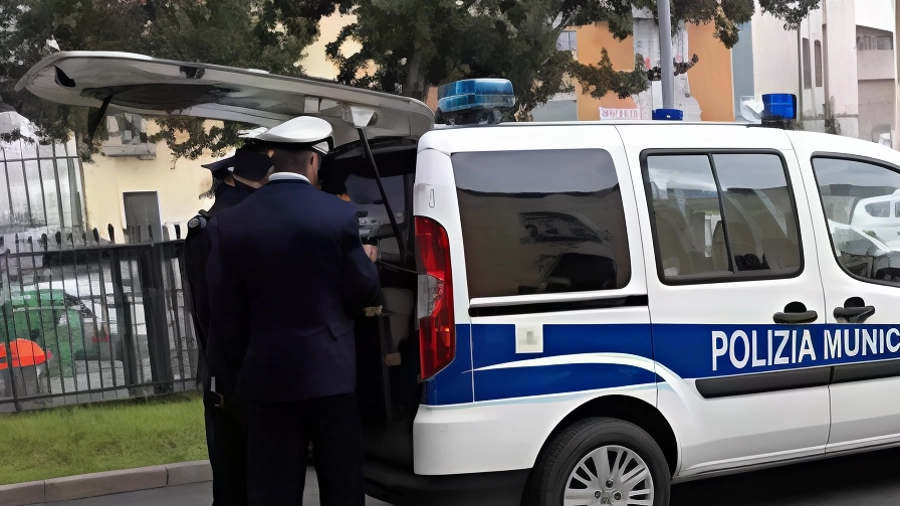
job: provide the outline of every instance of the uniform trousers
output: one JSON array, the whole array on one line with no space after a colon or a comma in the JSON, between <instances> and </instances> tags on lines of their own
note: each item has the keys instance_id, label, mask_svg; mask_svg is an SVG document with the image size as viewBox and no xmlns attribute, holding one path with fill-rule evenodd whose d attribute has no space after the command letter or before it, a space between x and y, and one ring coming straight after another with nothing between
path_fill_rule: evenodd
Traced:
<instances>
[{"instance_id":1,"label":"uniform trousers","mask_svg":"<svg viewBox=\"0 0 900 506\"><path fill-rule=\"evenodd\" d=\"M354 393L291 402L275 403L248 403L249 506L301 506L303 499L309 443L315 447L316 455L314 465L318 478L321 506L364 506L365 500L363 477L363 447L358 402Z\"/></svg>"},{"instance_id":2,"label":"uniform trousers","mask_svg":"<svg viewBox=\"0 0 900 506\"><path fill-rule=\"evenodd\" d=\"M246 421L239 411L244 406L229 398L225 408L216 406L221 402L218 396L210 390L209 381L204 383L204 406L208 449L211 467L213 472L213 506L246 506L248 502L248 466Z\"/></svg>"}]
</instances>

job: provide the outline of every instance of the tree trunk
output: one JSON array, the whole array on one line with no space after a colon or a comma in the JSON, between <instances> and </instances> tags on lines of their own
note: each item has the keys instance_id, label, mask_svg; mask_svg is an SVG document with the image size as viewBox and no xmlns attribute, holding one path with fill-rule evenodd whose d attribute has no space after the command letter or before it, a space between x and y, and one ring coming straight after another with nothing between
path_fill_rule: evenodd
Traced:
<instances>
[{"instance_id":1,"label":"tree trunk","mask_svg":"<svg viewBox=\"0 0 900 506\"><path fill-rule=\"evenodd\" d=\"M416 49L412 57L407 63L407 72L406 81L403 87L403 95L414 99L421 100L425 100L425 93L424 78L421 71L423 55L420 49Z\"/></svg>"}]
</instances>

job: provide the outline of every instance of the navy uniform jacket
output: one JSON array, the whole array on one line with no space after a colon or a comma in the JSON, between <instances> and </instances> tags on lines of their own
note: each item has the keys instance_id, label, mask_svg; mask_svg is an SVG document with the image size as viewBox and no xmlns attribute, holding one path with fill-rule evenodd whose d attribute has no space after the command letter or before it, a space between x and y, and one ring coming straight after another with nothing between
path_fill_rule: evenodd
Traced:
<instances>
[{"instance_id":1,"label":"navy uniform jacket","mask_svg":"<svg viewBox=\"0 0 900 506\"><path fill-rule=\"evenodd\" d=\"M377 298L379 290L378 271L362 248L354 206L297 179L271 181L239 205L219 214L209 225L211 251L207 271L212 314L207 352L212 373L220 380L234 385L237 395L253 402L287 402L350 393L356 389L355 343L352 318Z\"/></svg>"},{"instance_id":2,"label":"navy uniform jacket","mask_svg":"<svg viewBox=\"0 0 900 506\"><path fill-rule=\"evenodd\" d=\"M187 277L189 288L189 300L192 311L195 331L200 349L200 357L198 371L198 380L203 381L207 376L207 367L204 355L207 343L209 311L209 304L205 272L210 248L209 239L206 226L211 218L220 212L241 202L250 194L226 184L220 183L216 190L214 204L207 213L200 213L190 221L184 247L185 273Z\"/></svg>"}]
</instances>

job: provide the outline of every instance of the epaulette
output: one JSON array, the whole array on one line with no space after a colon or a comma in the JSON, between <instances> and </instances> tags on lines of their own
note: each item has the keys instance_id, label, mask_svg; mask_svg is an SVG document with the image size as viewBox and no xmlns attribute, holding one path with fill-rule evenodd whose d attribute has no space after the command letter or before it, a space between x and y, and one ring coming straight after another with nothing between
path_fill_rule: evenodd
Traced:
<instances>
[{"instance_id":1,"label":"epaulette","mask_svg":"<svg viewBox=\"0 0 900 506\"><path fill-rule=\"evenodd\" d=\"M188 223L188 229L205 228L211 216L204 210L200 210L196 216L191 219Z\"/></svg>"}]
</instances>

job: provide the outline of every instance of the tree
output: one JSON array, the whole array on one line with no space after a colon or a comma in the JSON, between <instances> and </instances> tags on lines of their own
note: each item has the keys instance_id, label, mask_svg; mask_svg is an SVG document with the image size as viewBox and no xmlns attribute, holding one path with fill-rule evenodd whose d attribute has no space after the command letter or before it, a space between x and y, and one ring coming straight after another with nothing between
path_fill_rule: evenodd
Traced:
<instances>
[{"instance_id":1,"label":"tree","mask_svg":"<svg viewBox=\"0 0 900 506\"><path fill-rule=\"evenodd\" d=\"M294 11L315 19L337 10L356 13L357 21L347 26L327 48L328 55L340 66L339 82L368 87L422 99L429 88L464 77L505 77L513 82L517 95L520 116L527 116L531 109L547 100L566 86L567 75L581 82L587 93L600 97L611 91L622 97L646 90L652 77L658 79L658 69L644 70L642 58L636 58L635 67L628 71L615 70L606 52L598 63L586 65L573 61L570 55L557 51L555 44L563 29L605 21L616 40L623 40L633 32L632 8L656 11L656 0L395 0L388 2L377 0L293 0ZM729 49L737 43L739 25L750 20L755 10L754 0L672 0L673 28L682 23L714 23L716 37ZM791 23L803 18L821 0L760 0L763 9ZM340 46L350 38L361 42L362 50L354 55L342 55ZM678 72L684 72L698 62L694 59L679 66Z\"/></svg>"},{"instance_id":2,"label":"tree","mask_svg":"<svg viewBox=\"0 0 900 506\"><path fill-rule=\"evenodd\" d=\"M0 0L0 47L6 48L7 54L0 58L0 100L37 124L43 137L49 139L66 139L72 131L81 139L86 132L89 111L46 103L27 93L16 93L12 88L29 68L58 48L66 50L111 50L143 53L156 57L261 69L283 75L301 75L303 69L296 63L301 59L303 50L318 34L317 24L304 18L283 14L271 0L79 0ZM208 131L202 127L202 120L176 117L160 119L162 131L151 140L168 142L176 157L196 158L205 149L220 151L238 142L237 133L241 125L230 124ZM97 151L97 146L80 143L80 149L86 158ZM176 131L188 132L187 141L176 142ZM102 121L98 139L105 134Z\"/></svg>"},{"instance_id":3,"label":"tree","mask_svg":"<svg viewBox=\"0 0 900 506\"><path fill-rule=\"evenodd\" d=\"M797 0L793 1L775 0L760 0L760 6L762 10L771 14L785 22L784 26L786 30L796 30L804 19L808 16L810 11L818 9L822 0Z\"/></svg>"}]
</instances>

